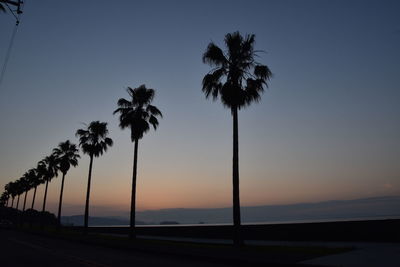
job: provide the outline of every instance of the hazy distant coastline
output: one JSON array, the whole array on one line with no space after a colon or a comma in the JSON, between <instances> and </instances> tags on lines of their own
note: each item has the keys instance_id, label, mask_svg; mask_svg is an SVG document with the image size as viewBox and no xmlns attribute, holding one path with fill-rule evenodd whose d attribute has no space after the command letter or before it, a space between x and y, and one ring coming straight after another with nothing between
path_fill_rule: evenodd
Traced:
<instances>
[{"instance_id":1,"label":"hazy distant coastline","mask_svg":"<svg viewBox=\"0 0 400 267\"><path fill-rule=\"evenodd\" d=\"M400 218L400 196L388 196L386 197L377 197L352 200L338 200L313 203L304 203L288 205L271 205L247 207L241 207L243 224L303 222L337 221L350 220ZM232 208L214 208L212 209L169 209L142 211L136 212L137 221L136 225L150 225L165 224L165 222L172 222L182 224L227 224L231 223L232 217ZM128 211L118 216L112 216L90 217L89 222L91 226L121 226L129 224L129 220ZM83 225L83 215L76 215L74 216L65 216L61 219L64 225Z\"/></svg>"}]
</instances>

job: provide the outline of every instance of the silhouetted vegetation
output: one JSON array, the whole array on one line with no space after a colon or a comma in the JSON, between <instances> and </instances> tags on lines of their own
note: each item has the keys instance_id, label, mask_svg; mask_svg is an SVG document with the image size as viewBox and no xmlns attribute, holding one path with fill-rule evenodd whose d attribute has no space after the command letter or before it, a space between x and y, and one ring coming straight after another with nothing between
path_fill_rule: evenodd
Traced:
<instances>
[{"instance_id":1,"label":"silhouetted vegetation","mask_svg":"<svg viewBox=\"0 0 400 267\"><path fill-rule=\"evenodd\" d=\"M67 141L60 143L58 147L53 150L53 155L55 155L59 164L59 170L60 170L62 174L62 178L60 194L58 212L57 221L58 219L58 225L62 224L61 223L61 214L62 202L64 186L64 181L66 173L67 173L71 166L76 167L78 164L78 160L80 157L78 153L78 150L75 144L70 143L69 139Z\"/></svg>"},{"instance_id":2,"label":"silhouetted vegetation","mask_svg":"<svg viewBox=\"0 0 400 267\"><path fill-rule=\"evenodd\" d=\"M31 227L36 225L37 226L56 226L57 222L55 215L49 212L41 212L36 210L30 209L23 211L18 210L14 208L8 207L0 207L0 221L6 221L10 222L9 227L15 227L19 225L29 224Z\"/></svg>"},{"instance_id":3,"label":"silhouetted vegetation","mask_svg":"<svg viewBox=\"0 0 400 267\"><path fill-rule=\"evenodd\" d=\"M134 142L134 158L133 167L132 184L131 203L130 226L131 227L130 236L132 239L136 239L135 226L136 194L137 159L139 138L140 140L145 133L149 131L151 124L155 131L159 123L157 118L158 116L162 117L161 111L156 107L151 104L155 94L154 89L147 89L145 85L142 85L134 89L128 87L127 91L131 99L127 100L122 98L117 101L118 107L113 114L120 113L119 120L121 129L130 128L131 132L131 141Z\"/></svg>"},{"instance_id":4,"label":"silhouetted vegetation","mask_svg":"<svg viewBox=\"0 0 400 267\"><path fill-rule=\"evenodd\" d=\"M93 161L93 157L98 157L107 151L108 147L112 146L113 142L111 138L107 137L108 133L107 122L93 121L84 129L78 129L75 136L79 137L79 146L81 147L84 154L88 154L90 158L90 162L89 169L87 191L86 198L85 211L84 228L86 234L88 227L89 206L90 190Z\"/></svg>"},{"instance_id":5,"label":"silhouetted vegetation","mask_svg":"<svg viewBox=\"0 0 400 267\"><path fill-rule=\"evenodd\" d=\"M272 74L268 67L259 63L254 58L258 55L254 49L255 38L254 34L243 36L238 32L226 34L225 39L226 50L224 51L212 42L208 46L203 55L203 62L209 64L213 69L203 77L202 89L207 98L211 97L215 100L220 98L223 105L230 109L233 119L233 170L232 174L233 188L233 206L234 236L234 241L237 246L242 244L240 233L241 218L240 213L239 184L239 153L238 130L238 110L260 100L264 87L268 86L267 82L271 78Z\"/></svg>"},{"instance_id":6,"label":"silhouetted vegetation","mask_svg":"<svg viewBox=\"0 0 400 267\"><path fill-rule=\"evenodd\" d=\"M37 170L42 176L46 184L45 189L43 203L42 212L45 212L47 197L48 185L49 183L53 178L58 176L58 172L59 168L56 156L52 155L48 155L50 156L47 156L41 161L38 164Z\"/></svg>"},{"instance_id":7,"label":"silhouetted vegetation","mask_svg":"<svg viewBox=\"0 0 400 267\"><path fill-rule=\"evenodd\" d=\"M239 152L238 129L238 111L260 100L263 91L272 75L270 69L265 65L258 63L255 59L258 53L254 50L255 34L242 36L239 32L226 34L225 41L226 50L222 49L212 42L208 46L202 57L204 63L209 64L212 68L210 72L204 76L202 83L202 89L206 96L215 100L219 98L224 106L230 109L233 120L233 157L232 168L233 200L234 241L237 246L243 243L240 234L240 227L241 223L240 212L239 185ZM42 213L45 214L49 181L58 176L58 171L62 172L62 177L58 211L58 224L60 224L65 177L71 166L77 166L79 156L77 147L68 140L60 144L53 152L38 163L36 168L28 170L18 181L8 183L5 187L5 191L0 198L0 204L13 207L15 198L17 197L16 209L19 209L20 196L25 193L22 210L25 211L28 192L34 188L30 213L34 214L34 208L37 186L45 184ZM133 89L128 87L127 91L131 99L120 98L117 103L118 107L113 114L119 114L119 125L121 129L129 128L131 132L131 140L134 144L130 224L130 238L136 238L135 227L136 191L138 147L139 141L149 130L152 125L155 131L159 123L157 118L162 116L161 111L155 106L151 104L154 98L155 93L154 89L147 89L145 84ZM102 155L114 143L108 136L107 122L93 121L84 129L77 130L76 135L79 139L79 144L84 154L88 155L90 159L84 218L84 228L87 232L88 224L90 192L93 163L93 158ZM0 3L0 10L4 11L4 7Z\"/></svg>"}]
</instances>

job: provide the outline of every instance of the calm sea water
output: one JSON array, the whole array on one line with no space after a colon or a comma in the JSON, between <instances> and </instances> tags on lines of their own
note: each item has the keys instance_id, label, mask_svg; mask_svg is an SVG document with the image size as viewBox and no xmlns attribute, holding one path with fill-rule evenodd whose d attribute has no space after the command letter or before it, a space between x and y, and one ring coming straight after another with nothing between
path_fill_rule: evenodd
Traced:
<instances>
[{"instance_id":1,"label":"calm sea water","mask_svg":"<svg viewBox=\"0 0 400 267\"><path fill-rule=\"evenodd\" d=\"M379 220L394 219L400 219L400 215L383 215L381 216L359 217L348 218L350 217L342 218L316 219L316 220L303 219L283 221L276 221L254 222L245 222L241 225L260 225L281 224L304 223L327 222L351 221ZM223 226L232 225L232 223L213 223L211 224L207 223L202 224L165 224L161 225L157 224L137 225L139 227L163 227L167 226L169 227L192 226ZM92 227L129 227L129 225L97 225Z\"/></svg>"}]
</instances>

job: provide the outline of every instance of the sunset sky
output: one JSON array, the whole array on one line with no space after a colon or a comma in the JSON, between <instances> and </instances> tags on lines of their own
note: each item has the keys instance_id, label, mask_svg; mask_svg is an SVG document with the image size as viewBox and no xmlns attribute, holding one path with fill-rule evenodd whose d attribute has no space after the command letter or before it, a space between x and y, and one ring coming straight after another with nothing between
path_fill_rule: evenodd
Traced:
<instances>
[{"instance_id":1,"label":"sunset sky","mask_svg":"<svg viewBox=\"0 0 400 267\"><path fill-rule=\"evenodd\" d=\"M269 66L274 75L260 103L239 112L239 122L241 204L245 206L283 204L394 195L400 195L400 3L395 1L141 1L27 1L4 79L0 87L0 192L6 183L15 180L49 153L60 142L68 139L77 144L76 130L93 120L108 121L110 134L115 143L106 154L94 160L91 199L93 215L108 214L129 210L133 154L129 131L120 131L117 116L112 115L119 97L127 97L126 86L137 87L142 84L156 90L155 104L164 114L157 132L152 131L139 142L137 200L139 210L173 208L228 207L232 205L232 119L229 111L218 102L207 100L201 90L202 77L211 69L200 60L209 42L222 46L224 35L229 32L254 33L256 37L256 50L262 50L258 61ZM65 215L83 214L89 161L87 154L82 156L78 167L67 173L64 193ZM0 14L0 62L2 65L15 22L12 15ZM54 179L49 186L49 208L54 212L58 200L61 179ZM38 191L36 209L42 204L44 185Z\"/></svg>"}]
</instances>

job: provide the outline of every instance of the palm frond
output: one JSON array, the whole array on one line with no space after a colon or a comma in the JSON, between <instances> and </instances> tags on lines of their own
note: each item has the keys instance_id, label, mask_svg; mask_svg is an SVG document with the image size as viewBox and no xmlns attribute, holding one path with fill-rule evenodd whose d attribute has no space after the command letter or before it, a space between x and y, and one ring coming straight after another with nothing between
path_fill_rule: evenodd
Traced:
<instances>
[{"instance_id":1,"label":"palm frond","mask_svg":"<svg viewBox=\"0 0 400 267\"><path fill-rule=\"evenodd\" d=\"M155 106L149 104L146 108L146 111L152 115L157 116L163 117L162 116L162 114L160 110Z\"/></svg>"},{"instance_id":2,"label":"palm frond","mask_svg":"<svg viewBox=\"0 0 400 267\"><path fill-rule=\"evenodd\" d=\"M213 66L223 66L227 64L227 60L222 50L212 42L208 45L208 46L202 58L203 62Z\"/></svg>"},{"instance_id":3,"label":"palm frond","mask_svg":"<svg viewBox=\"0 0 400 267\"><path fill-rule=\"evenodd\" d=\"M272 73L269 68L265 65L256 65L254 69L254 75L258 78L264 80L265 82L269 80L272 77Z\"/></svg>"}]
</instances>

